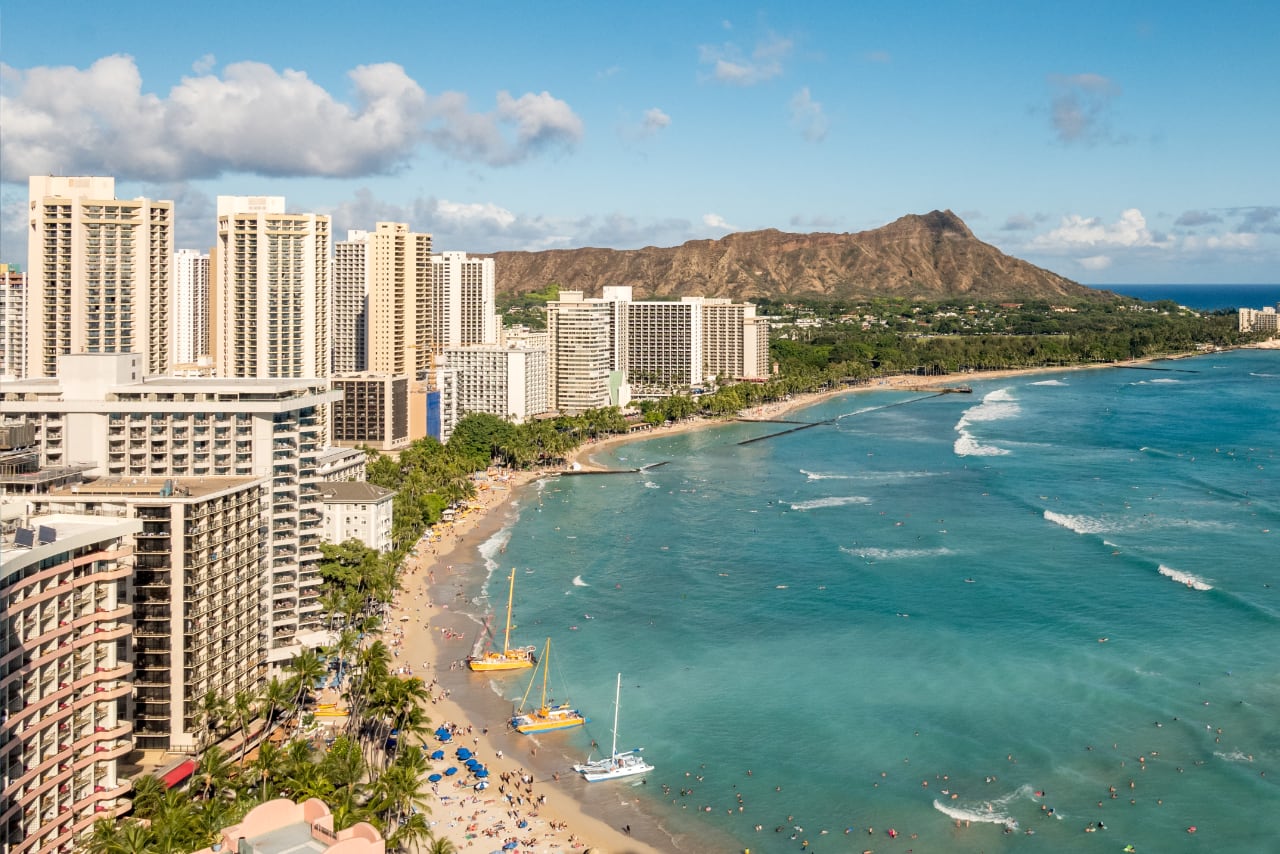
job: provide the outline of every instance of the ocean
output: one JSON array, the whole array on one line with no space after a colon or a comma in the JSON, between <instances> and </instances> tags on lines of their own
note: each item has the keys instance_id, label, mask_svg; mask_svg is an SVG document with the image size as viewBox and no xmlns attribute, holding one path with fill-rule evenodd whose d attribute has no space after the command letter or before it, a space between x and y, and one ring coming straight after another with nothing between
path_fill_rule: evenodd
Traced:
<instances>
[{"instance_id":1,"label":"ocean","mask_svg":"<svg viewBox=\"0 0 1280 854\"><path fill-rule=\"evenodd\" d=\"M1280 303L1280 284L1132 284L1128 285L1106 285L1090 286L1100 290L1106 290L1147 301L1170 300L1186 307L1201 311L1234 310L1243 307L1258 309Z\"/></svg>"},{"instance_id":2,"label":"ocean","mask_svg":"<svg viewBox=\"0 0 1280 854\"><path fill-rule=\"evenodd\" d=\"M475 601L476 612L505 607L506 573L516 568L516 638L521 644L553 639L552 683L593 718L587 729L540 736L540 756L586 757L592 738L608 749L616 672L623 674L619 748L642 746L656 770L645 778L577 786L604 808L634 800L687 850L773 852L899 852L1118 851L1130 843L1139 852L1280 850L1280 559L1280 352L1243 350L1145 366L1054 372L972 382L972 395L869 391L837 396L787 417L822 425L742 446L788 425L739 423L617 446L596 461L643 472L554 478L519 494L511 523L483 548L493 596ZM521 697L527 677L514 675L493 684L510 699Z\"/></svg>"}]
</instances>

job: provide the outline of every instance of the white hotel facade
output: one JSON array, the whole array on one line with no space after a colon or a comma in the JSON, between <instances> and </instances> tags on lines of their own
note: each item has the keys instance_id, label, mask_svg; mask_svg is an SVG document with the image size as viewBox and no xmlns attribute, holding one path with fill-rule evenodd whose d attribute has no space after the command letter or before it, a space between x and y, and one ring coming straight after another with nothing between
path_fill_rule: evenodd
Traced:
<instances>
[{"instance_id":1,"label":"white hotel facade","mask_svg":"<svg viewBox=\"0 0 1280 854\"><path fill-rule=\"evenodd\" d=\"M86 466L85 476L123 479L205 477L263 478L268 484L264 562L268 570L259 590L264 606L261 632L269 661L284 662L301 648L324 643L319 571L322 513L317 458L327 444L324 409L338 397L325 379L284 379L143 377L138 354L86 354L61 357L58 377L27 380L0 385L0 418L30 421L35 427L41 467Z\"/></svg>"}]
</instances>

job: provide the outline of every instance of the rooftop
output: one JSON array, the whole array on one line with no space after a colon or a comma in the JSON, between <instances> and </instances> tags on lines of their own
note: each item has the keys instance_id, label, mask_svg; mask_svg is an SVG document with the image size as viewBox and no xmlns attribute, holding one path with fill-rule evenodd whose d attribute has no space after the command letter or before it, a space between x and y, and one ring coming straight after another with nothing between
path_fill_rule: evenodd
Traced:
<instances>
[{"instance_id":1,"label":"rooftop","mask_svg":"<svg viewBox=\"0 0 1280 854\"><path fill-rule=\"evenodd\" d=\"M353 502L372 503L380 501L394 494L392 490L362 481L326 481L319 484L322 500L336 502Z\"/></svg>"}]
</instances>

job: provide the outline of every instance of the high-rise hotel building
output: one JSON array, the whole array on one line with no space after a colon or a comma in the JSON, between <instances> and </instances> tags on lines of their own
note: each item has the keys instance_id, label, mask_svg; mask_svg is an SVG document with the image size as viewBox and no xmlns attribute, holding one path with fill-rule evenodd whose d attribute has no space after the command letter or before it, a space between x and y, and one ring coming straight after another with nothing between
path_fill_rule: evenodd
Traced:
<instances>
[{"instance_id":1,"label":"high-rise hotel building","mask_svg":"<svg viewBox=\"0 0 1280 854\"><path fill-rule=\"evenodd\" d=\"M0 377L25 377L25 366L27 354L26 315L27 275L19 269L8 264L0 264Z\"/></svg>"},{"instance_id":2,"label":"high-rise hotel building","mask_svg":"<svg viewBox=\"0 0 1280 854\"><path fill-rule=\"evenodd\" d=\"M335 374L362 372L367 370L367 339L370 266L368 257L370 248L369 233L364 230L349 230L345 241L335 241L331 280L333 350L331 366Z\"/></svg>"},{"instance_id":3,"label":"high-rise hotel building","mask_svg":"<svg viewBox=\"0 0 1280 854\"><path fill-rule=\"evenodd\" d=\"M337 247L334 264L335 371L334 384L344 395L333 411L333 442L343 445L366 445L385 450L400 448L425 434L425 418L412 419L410 409L414 391L428 382L432 357L431 320L433 270L430 234L411 232L406 223L378 222L373 232L353 231Z\"/></svg>"},{"instance_id":4,"label":"high-rise hotel building","mask_svg":"<svg viewBox=\"0 0 1280 854\"><path fill-rule=\"evenodd\" d=\"M770 365L768 343L769 326L767 320L756 315L755 304L734 303L724 298L703 298L703 356L704 374L715 377L719 383L740 379L761 379L770 375Z\"/></svg>"},{"instance_id":5,"label":"high-rise hotel building","mask_svg":"<svg viewBox=\"0 0 1280 854\"><path fill-rule=\"evenodd\" d=\"M432 346L437 354L445 348L473 345L493 345L498 343L498 319L496 313L495 268L493 258L469 258L465 252L449 251L432 256L432 296L429 308L432 328Z\"/></svg>"},{"instance_id":6,"label":"high-rise hotel building","mask_svg":"<svg viewBox=\"0 0 1280 854\"><path fill-rule=\"evenodd\" d=\"M173 331L173 347L172 362L174 366L193 366L209 354L210 295L209 274L210 258L208 254L190 249L179 249L174 255Z\"/></svg>"},{"instance_id":7,"label":"high-rise hotel building","mask_svg":"<svg viewBox=\"0 0 1280 854\"><path fill-rule=\"evenodd\" d=\"M558 300L549 302L547 307L548 403L552 409L572 414L592 409L625 404L630 401L623 365L625 354L625 321L622 311L631 288L606 288L608 299L586 299L581 291L561 290Z\"/></svg>"},{"instance_id":8,"label":"high-rise hotel building","mask_svg":"<svg viewBox=\"0 0 1280 854\"><path fill-rule=\"evenodd\" d=\"M330 217L322 215L286 213L284 197L217 197L217 240L213 262L214 290L211 345L218 376L280 379L329 377L331 332L329 319Z\"/></svg>"},{"instance_id":9,"label":"high-rise hotel building","mask_svg":"<svg viewBox=\"0 0 1280 854\"><path fill-rule=\"evenodd\" d=\"M173 207L170 201L116 200L113 177L29 177L27 333L28 337L27 376L54 376L59 355L75 353L139 353L146 374L163 374L169 370L173 239Z\"/></svg>"}]
</instances>

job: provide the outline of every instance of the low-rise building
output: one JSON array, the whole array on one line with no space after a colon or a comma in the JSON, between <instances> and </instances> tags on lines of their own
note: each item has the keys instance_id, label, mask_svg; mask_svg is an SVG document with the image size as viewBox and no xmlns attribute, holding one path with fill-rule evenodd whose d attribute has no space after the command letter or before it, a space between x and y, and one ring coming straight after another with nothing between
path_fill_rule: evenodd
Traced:
<instances>
[{"instance_id":1,"label":"low-rise building","mask_svg":"<svg viewBox=\"0 0 1280 854\"><path fill-rule=\"evenodd\" d=\"M392 528L394 491L386 488L365 482L339 481L320 483L320 489L324 512L324 539L331 543L341 543L349 539L356 539L377 551L388 551L392 546Z\"/></svg>"}]
</instances>

